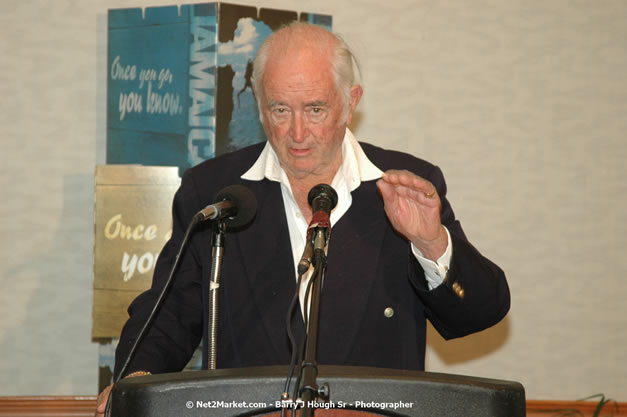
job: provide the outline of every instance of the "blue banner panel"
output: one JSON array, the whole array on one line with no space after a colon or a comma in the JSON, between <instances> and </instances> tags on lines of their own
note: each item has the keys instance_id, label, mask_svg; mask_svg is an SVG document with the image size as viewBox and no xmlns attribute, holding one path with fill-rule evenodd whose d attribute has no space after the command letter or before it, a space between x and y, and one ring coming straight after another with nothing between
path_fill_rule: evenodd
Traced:
<instances>
[{"instance_id":1,"label":"blue banner panel","mask_svg":"<svg viewBox=\"0 0 627 417\"><path fill-rule=\"evenodd\" d=\"M108 10L107 164L135 164L177 166L180 172L209 158L266 140L251 85L252 62L259 45L275 28L300 18L297 12L220 3L205 3L190 5ZM301 13L300 19L331 29L331 16Z\"/></svg>"}]
</instances>

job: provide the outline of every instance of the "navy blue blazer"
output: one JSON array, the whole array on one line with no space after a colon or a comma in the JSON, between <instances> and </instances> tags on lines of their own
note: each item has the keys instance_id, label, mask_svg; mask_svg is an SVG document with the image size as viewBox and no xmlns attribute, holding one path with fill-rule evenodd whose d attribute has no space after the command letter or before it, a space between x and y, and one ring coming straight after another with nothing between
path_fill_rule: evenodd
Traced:
<instances>
[{"instance_id":1,"label":"navy blue blazer","mask_svg":"<svg viewBox=\"0 0 627 417\"><path fill-rule=\"evenodd\" d=\"M374 181L363 182L352 194L354 200L349 210L332 228L320 308L318 359L319 364L367 366L416 370L424 369L427 318L445 339L460 337L492 326L504 317L510 306L509 290L503 271L480 253L469 243L446 198L446 184L439 168L413 156L361 143L366 155L379 169L406 169L429 180L436 186L442 202L442 222L450 232L453 248L450 270L443 285L429 292L420 263L412 255L408 241L394 230L387 219ZM279 184L268 180L248 181L240 178L259 156L264 144L259 144L204 162L186 171L173 202L173 236L165 246L156 265L152 288L138 297L129 308L130 317L123 330L116 354L116 375L166 279L188 224L195 213L214 201L216 194L227 185L241 184L249 188L257 198L258 206L256 217L248 226L226 234L221 284L217 365L221 368L289 364L291 354L285 324L288 307L296 288L295 272L283 202ZM166 301L126 372L145 370L155 373L177 371L184 367L207 331L208 284L211 267L211 229L204 223L193 235ZM296 335L303 335L303 326L299 312L294 317ZM388 307L393 309L393 316L383 314ZM461 287L465 296L457 296Z\"/></svg>"}]
</instances>

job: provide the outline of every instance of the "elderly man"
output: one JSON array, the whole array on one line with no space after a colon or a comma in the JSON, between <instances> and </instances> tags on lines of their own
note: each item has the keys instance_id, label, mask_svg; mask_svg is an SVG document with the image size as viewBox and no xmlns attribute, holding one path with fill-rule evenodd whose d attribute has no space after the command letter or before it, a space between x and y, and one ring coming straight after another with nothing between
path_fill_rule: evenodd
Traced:
<instances>
[{"instance_id":1,"label":"elderly man","mask_svg":"<svg viewBox=\"0 0 627 417\"><path fill-rule=\"evenodd\" d=\"M254 193L259 203L255 220L247 227L228 233L222 272L220 326L218 341L218 368L289 364L290 350L284 322L291 296L296 290L296 267L305 246L305 233L312 214L307 199L310 188L319 183L332 184L340 199L331 216L333 231L328 249L328 262L320 307L318 362L322 364L356 365L419 370L424 368L426 318L447 339L479 331L497 323L509 310L509 291L503 272L469 244L445 196L446 186L439 168L407 154L385 150L356 140L347 127L362 95L362 88L354 83L352 54L343 41L327 31L308 24L296 23L273 33L260 48L254 63L254 89L268 141L200 164L185 173L173 206L173 236L160 255L151 289L136 299L129 309L130 318L123 331L116 356L117 373L170 270L184 232L194 214L212 202L217 192L227 185L242 184ZM211 262L211 232L207 229L195 233L185 254L176 279L163 307L125 373L129 375L182 370L207 330L208 278ZM298 315L293 331L304 334L302 318ZM99 398L99 412L103 411L108 389Z\"/></svg>"}]
</instances>

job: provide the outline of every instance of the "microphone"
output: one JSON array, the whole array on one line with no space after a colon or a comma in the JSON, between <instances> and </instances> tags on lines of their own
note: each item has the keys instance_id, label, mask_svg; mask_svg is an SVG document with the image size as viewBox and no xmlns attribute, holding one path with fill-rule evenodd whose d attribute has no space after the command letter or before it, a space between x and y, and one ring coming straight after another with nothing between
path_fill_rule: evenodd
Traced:
<instances>
[{"instance_id":1,"label":"microphone","mask_svg":"<svg viewBox=\"0 0 627 417\"><path fill-rule=\"evenodd\" d=\"M298 274L304 274L309 268L313 257L314 249L324 249L326 242L324 238L327 231L331 229L330 218L330 212L337 205L338 199L336 191L330 186L326 184L318 184L311 189L308 195L308 201L312 208L312 219L308 227L304 252L298 265ZM319 233L314 236L314 232L319 232L323 232L321 237Z\"/></svg>"},{"instance_id":2,"label":"microphone","mask_svg":"<svg viewBox=\"0 0 627 417\"><path fill-rule=\"evenodd\" d=\"M205 207L196 214L201 221L220 219L224 219L225 224L230 227L240 227L250 222L255 217L257 206L257 202L253 193L247 188L241 185L232 185L226 187L216 194L215 200L216 202Z\"/></svg>"}]
</instances>

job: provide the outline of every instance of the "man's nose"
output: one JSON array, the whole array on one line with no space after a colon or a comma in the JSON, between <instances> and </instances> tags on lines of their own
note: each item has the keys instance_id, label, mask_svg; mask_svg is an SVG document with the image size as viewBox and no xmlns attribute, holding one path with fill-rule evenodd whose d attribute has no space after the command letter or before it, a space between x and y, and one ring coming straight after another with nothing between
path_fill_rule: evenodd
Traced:
<instances>
[{"instance_id":1,"label":"man's nose","mask_svg":"<svg viewBox=\"0 0 627 417\"><path fill-rule=\"evenodd\" d=\"M291 120L290 129L290 134L292 138L295 142L303 142L308 134L306 124L303 115L298 113L294 113Z\"/></svg>"}]
</instances>

